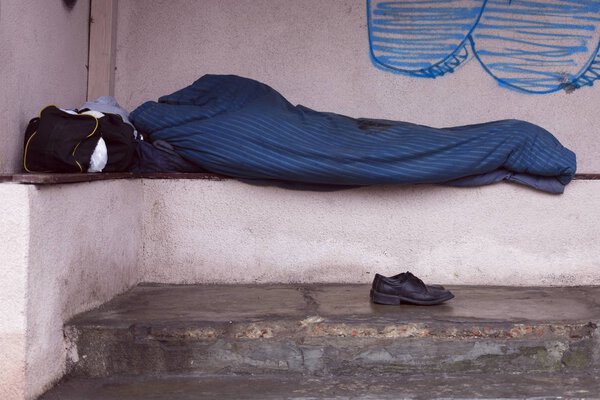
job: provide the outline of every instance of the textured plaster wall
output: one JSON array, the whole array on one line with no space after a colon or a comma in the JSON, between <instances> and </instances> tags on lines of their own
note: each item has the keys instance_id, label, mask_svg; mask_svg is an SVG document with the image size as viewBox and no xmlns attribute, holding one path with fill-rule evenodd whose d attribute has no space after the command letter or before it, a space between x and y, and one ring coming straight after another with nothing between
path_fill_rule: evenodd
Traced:
<instances>
[{"instance_id":1,"label":"textured plaster wall","mask_svg":"<svg viewBox=\"0 0 600 400\"><path fill-rule=\"evenodd\" d=\"M0 398L4 400L35 398L65 373L68 345L64 339L62 329L64 322L76 314L99 305L139 282L138 263L141 258L142 242L142 187L140 181L112 181L41 187L6 183L0 184L0 258L3 263L0 278L0 338L2 345L0 360Z\"/></svg>"},{"instance_id":2,"label":"textured plaster wall","mask_svg":"<svg viewBox=\"0 0 600 400\"><path fill-rule=\"evenodd\" d=\"M547 194L511 184L501 184L477 188L450 188L438 186L424 186L363 188L330 193L293 191L275 188L256 187L235 181L166 181L144 180L144 261L146 281L181 283L204 282L370 282L375 272L390 274L410 270L427 281L457 284L510 285L600 285L600 247L597 242L600 232L600 198L596 195L600 189L600 181L574 181L561 196Z\"/></svg>"},{"instance_id":3,"label":"textured plaster wall","mask_svg":"<svg viewBox=\"0 0 600 400\"><path fill-rule=\"evenodd\" d=\"M0 342L2 347L0 353L0 397L4 400L15 400L24 398L26 387L25 371L26 359L26 308L27 266L29 255L29 207L28 190L25 186L6 184L0 184L0 256L2 273L0 277Z\"/></svg>"},{"instance_id":4,"label":"textured plaster wall","mask_svg":"<svg viewBox=\"0 0 600 400\"><path fill-rule=\"evenodd\" d=\"M27 122L38 114L41 108L49 104L68 107L77 107L85 100L87 81L87 56L89 1L78 1L73 10L67 11L60 0L1 0L0 5L0 117L2 124L0 131L1 148L0 153L0 173L12 173L21 171L22 139Z\"/></svg>"},{"instance_id":5,"label":"textured plaster wall","mask_svg":"<svg viewBox=\"0 0 600 400\"><path fill-rule=\"evenodd\" d=\"M578 181L570 185L563 196L551 196L519 187L504 185L474 189L453 189L437 187L377 188L335 193L288 192L270 188L255 188L234 182L171 182L145 181L144 230L146 280L163 282L230 281L334 281L367 282L375 271L394 272L410 269L427 278L450 283L516 284L598 284L598 228L594 222L598 216L598 183ZM440 127L511 118L524 119L544 126L577 153L580 173L600 173L598 127L600 123L600 86L544 95L523 94L503 89L473 60L442 79L420 79L383 72L372 65L369 54L365 0L131 0L119 2L118 17L116 96L130 110L144 102L182 88L206 73L235 74L257 79L274 87L294 103L349 115L405 120Z\"/></svg>"},{"instance_id":6,"label":"textured plaster wall","mask_svg":"<svg viewBox=\"0 0 600 400\"><path fill-rule=\"evenodd\" d=\"M138 282L138 261L141 257L141 206L142 202L141 181L117 181L47 186L28 186L31 208L29 262L27 277L27 398L33 398L64 374L67 349L62 330L64 322L75 314L102 304Z\"/></svg>"},{"instance_id":7,"label":"textured plaster wall","mask_svg":"<svg viewBox=\"0 0 600 400\"><path fill-rule=\"evenodd\" d=\"M577 153L580 173L600 173L600 141L598 137L600 93L599 84L569 93L563 91L547 95L527 95L500 88L475 60L471 60L458 71L438 79L419 79L383 72L372 65L369 56L365 0L128 0L119 2L116 89L117 98L129 109L185 86L206 73L232 73L260 80L274 87L291 101L317 109L350 115L405 120L437 127L459 125L506 118L524 119L541 125L552 132L568 147Z\"/></svg>"}]
</instances>

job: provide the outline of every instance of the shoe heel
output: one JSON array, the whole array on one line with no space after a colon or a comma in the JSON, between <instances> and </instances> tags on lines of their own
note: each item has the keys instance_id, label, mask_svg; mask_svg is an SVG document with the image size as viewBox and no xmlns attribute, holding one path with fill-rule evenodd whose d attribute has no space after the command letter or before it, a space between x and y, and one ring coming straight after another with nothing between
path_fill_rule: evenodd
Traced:
<instances>
[{"instance_id":1,"label":"shoe heel","mask_svg":"<svg viewBox=\"0 0 600 400\"><path fill-rule=\"evenodd\" d=\"M371 293L371 299L374 303L378 304L387 305L398 305L402 303L398 297L399 296L388 295L380 293L376 291L372 290Z\"/></svg>"}]
</instances>

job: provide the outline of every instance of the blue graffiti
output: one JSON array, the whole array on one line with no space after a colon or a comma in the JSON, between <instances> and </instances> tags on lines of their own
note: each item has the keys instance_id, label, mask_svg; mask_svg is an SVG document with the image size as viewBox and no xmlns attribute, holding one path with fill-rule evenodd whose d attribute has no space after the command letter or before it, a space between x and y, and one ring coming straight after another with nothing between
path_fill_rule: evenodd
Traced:
<instances>
[{"instance_id":1,"label":"blue graffiti","mask_svg":"<svg viewBox=\"0 0 600 400\"><path fill-rule=\"evenodd\" d=\"M600 0L367 0L370 53L373 64L382 70L417 77L435 78L454 71L473 56L482 66L485 71L504 87L527 93L550 93L563 89L568 91L591 85L600 78Z\"/></svg>"},{"instance_id":2,"label":"blue graffiti","mask_svg":"<svg viewBox=\"0 0 600 400\"><path fill-rule=\"evenodd\" d=\"M367 1L368 15L369 36L371 55L374 65L388 71L422 77L437 77L453 71L470 57L466 46L471 33L481 17L485 2L474 0L464 2L449 0L423 0L421 1Z\"/></svg>"}]
</instances>

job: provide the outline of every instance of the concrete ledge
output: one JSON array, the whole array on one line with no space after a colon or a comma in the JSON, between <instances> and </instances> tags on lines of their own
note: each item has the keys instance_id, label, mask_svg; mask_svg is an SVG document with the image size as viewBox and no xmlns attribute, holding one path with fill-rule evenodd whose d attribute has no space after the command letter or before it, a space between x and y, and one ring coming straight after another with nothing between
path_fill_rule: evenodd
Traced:
<instances>
[{"instance_id":1,"label":"concrete ledge","mask_svg":"<svg viewBox=\"0 0 600 400\"><path fill-rule=\"evenodd\" d=\"M229 177L209 172L187 173L139 173L123 172L121 173L51 173L7 174L0 174L0 183L5 182L28 184L44 185L87 182L94 181L103 181L119 179L190 179L225 180L236 179ZM600 180L600 174L576 174L573 180ZM273 180L274 185L280 181Z\"/></svg>"},{"instance_id":2,"label":"concrete ledge","mask_svg":"<svg viewBox=\"0 0 600 400\"><path fill-rule=\"evenodd\" d=\"M218 180L231 179L221 175L210 173L137 173L124 172L120 173L65 173L61 174L57 173L9 174L0 175L0 182L9 182L25 184L44 185L49 185L73 183L79 183L95 181L105 181L127 179L199 179Z\"/></svg>"},{"instance_id":3,"label":"concrete ledge","mask_svg":"<svg viewBox=\"0 0 600 400\"><path fill-rule=\"evenodd\" d=\"M453 188L438 186L383 186L332 192L293 191L270 187L257 187L235 181L144 180L144 280L149 282L180 283L331 282L368 283L376 272L390 275L408 270L427 280L451 284L495 285L600 285L600 247L596 239L600 236L600 180L578 180L571 183L563 195L556 196L505 183L475 188Z\"/></svg>"},{"instance_id":4,"label":"concrete ledge","mask_svg":"<svg viewBox=\"0 0 600 400\"><path fill-rule=\"evenodd\" d=\"M69 322L66 331L77 351L73 362L75 375L88 377L172 373L262 373L282 371L323 376L351 376L361 373L415 373L472 372L587 371L600 369L600 348L598 344L598 323L600 319L600 287L564 288L450 287L456 298L442 305L432 307L375 305L369 301L369 285L318 285L234 285L139 286L96 310L80 315Z\"/></svg>"}]
</instances>

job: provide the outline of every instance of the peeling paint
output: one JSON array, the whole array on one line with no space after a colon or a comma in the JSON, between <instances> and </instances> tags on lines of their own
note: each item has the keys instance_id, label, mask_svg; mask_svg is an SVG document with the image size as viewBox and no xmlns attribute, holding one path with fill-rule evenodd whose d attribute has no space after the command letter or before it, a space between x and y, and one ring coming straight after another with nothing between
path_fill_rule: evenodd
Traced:
<instances>
[{"instance_id":1,"label":"peeling paint","mask_svg":"<svg viewBox=\"0 0 600 400\"><path fill-rule=\"evenodd\" d=\"M521 324L507 325L503 323L501 327L483 326L474 326L459 328L451 324L441 323L426 324L420 323L411 323L385 326L361 324L326 322L321 316L310 316L296 323L288 321L270 321L251 323L235 323L231 321L225 326L178 328L154 328L145 333L145 329L141 327L136 327L136 336L141 337L147 336L158 340L185 339L207 340L220 338L255 339L265 339L277 337L342 337L365 338L427 338L465 340L476 339L510 339L514 340L532 338L546 339L559 338L579 339L592 337L595 329L593 324L570 324L566 325L550 324L533 325Z\"/></svg>"},{"instance_id":2,"label":"peeling paint","mask_svg":"<svg viewBox=\"0 0 600 400\"><path fill-rule=\"evenodd\" d=\"M310 316L305 319L301 321L300 320L300 325L304 327L311 325L320 323L325 321L325 319L324 318L317 315L315 316Z\"/></svg>"},{"instance_id":3,"label":"peeling paint","mask_svg":"<svg viewBox=\"0 0 600 400\"><path fill-rule=\"evenodd\" d=\"M171 339L214 339L220 336L222 336L222 332L216 329L212 328L185 328L181 329L164 329L152 332L149 338L160 340Z\"/></svg>"},{"instance_id":4,"label":"peeling paint","mask_svg":"<svg viewBox=\"0 0 600 400\"><path fill-rule=\"evenodd\" d=\"M272 338L274 335L272 326L262 326L257 324L255 325L253 324L242 330L236 333L234 337L237 338L258 339L261 338Z\"/></svg>"}]
</instances>

